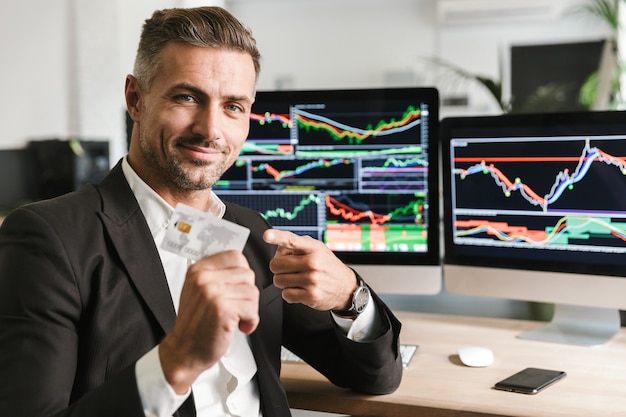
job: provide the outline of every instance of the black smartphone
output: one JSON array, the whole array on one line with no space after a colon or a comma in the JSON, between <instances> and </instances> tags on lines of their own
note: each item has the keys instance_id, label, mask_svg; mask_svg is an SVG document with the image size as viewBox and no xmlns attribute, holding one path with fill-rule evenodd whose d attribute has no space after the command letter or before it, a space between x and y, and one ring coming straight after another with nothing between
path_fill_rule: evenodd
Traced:
<instances>
[{"instance_id":1,"label":"black smartphone","mask_svg":"<svg viewBox=\"0 0 626 417\"><path fill-rule=\"evenodd\" d=\"M563 371L550 370L530 367L502 380L494 385L494 389L527 394L535 394L552 384L565 377L566 373Z\"/></svg>"}]
</instances>

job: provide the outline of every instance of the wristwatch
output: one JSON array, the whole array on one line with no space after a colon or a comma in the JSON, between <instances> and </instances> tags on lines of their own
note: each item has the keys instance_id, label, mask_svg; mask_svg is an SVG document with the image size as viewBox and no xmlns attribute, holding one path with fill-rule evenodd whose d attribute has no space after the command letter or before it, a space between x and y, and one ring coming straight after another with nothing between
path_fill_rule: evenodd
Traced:
<instances>
[{"instance_id":1,"label":"wristwatch","mask_svg":"<svg viewBox=\"0 0 626 417\"><path fill-rule=\"evenodd\" d=\"M363 279L359 277L359 285L353 294L352 299L351 306L346 310L332 310L333 313L338 316L343 318L354 319L360 315L364 311L367 306L370 299L370 292Z\"/></svg>"}]
</instances>

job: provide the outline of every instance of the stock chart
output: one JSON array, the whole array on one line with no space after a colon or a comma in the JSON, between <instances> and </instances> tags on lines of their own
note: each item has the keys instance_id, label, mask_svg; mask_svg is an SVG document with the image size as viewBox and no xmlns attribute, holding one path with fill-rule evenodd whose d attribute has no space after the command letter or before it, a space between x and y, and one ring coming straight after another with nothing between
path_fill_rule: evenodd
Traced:
<instances>
[{"instance_id":1,"label":"stock chart","mask_svg":"<svg viewBox=\"0 0 626 417\"><path fill-rule=\"evenodd\" d=\"M624 154L624 138L620 136L481 139L456 139L452 141L454 235L455 241L480 245L537 248L558 250L597 251L611 253L626 252L626 158Z\"/></svg>"},{"instance_id":2,"label":"stock chart","mask_svg":"<svg viewBox=\"0 0 626 417\"><path fill-rule=\"evenodd\" d=\"M257 100L250 118L250 134L237 162L224 175L213 189L223 199L252 208L268 220L273 226L312 236L325 242L331 249L340 251L423 252L427 251L428 209L428 139L429 108L427 103L406 99L388 101L374 100L353 100L346 96L326 101L287 101Z\"/></svg>"}]
</instances>

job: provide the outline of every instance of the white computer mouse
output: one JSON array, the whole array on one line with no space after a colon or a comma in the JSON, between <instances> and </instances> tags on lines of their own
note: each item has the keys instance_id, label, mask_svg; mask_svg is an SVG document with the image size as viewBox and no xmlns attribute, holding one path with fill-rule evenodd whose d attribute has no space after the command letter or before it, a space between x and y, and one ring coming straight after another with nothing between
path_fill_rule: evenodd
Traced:
<instances>
[{"instance_id":1,"label":"white computer mouse","mask_svg":"<svg viewBox=\"0 0 626 417\"><path fill-rule=\"evenodd\" d=\"M494 362L494 357L493 353L489 348L477 346L464 346L459 348L458 348L457 352L460 360L465 365L471 367L485 367L490 365Z\"/></svg>"}]
</instances>

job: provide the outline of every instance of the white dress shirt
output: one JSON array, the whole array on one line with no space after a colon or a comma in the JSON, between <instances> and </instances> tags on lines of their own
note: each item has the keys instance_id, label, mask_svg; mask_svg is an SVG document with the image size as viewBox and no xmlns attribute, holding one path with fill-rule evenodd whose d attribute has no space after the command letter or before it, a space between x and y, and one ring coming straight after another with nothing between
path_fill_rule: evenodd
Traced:
<instances>
[{"instance_id":1,"label":"white dress shirt","mask_svg":"<svg viewBox=\"0 0 626 417\"><path fill-rule=\"evenodd\" d=\"M238 330L232 344L218 363L201 374L192 387L198 417L236 416L245 417L261 417L259 395L255 377L257 369L247 336ZM178 311L179 301L187 269L191 262L187 259L159 248L174 210L136 174L124 157L122 164L123 172L137 200L150 229L159 252L176 312ZM190 393L178 396L164 378L157 346L137 361L135 370L138 387L146 417L170 417L188 397ZM366 341L376 335L381 326L374 303L369 303L366 309L357 320L343 319L333 315L338 325L343 328L349 338L358 341ZM208 211L219 218L223 217L226 205L212 192L213 204Z\"/></svg>"}]
</instances>

